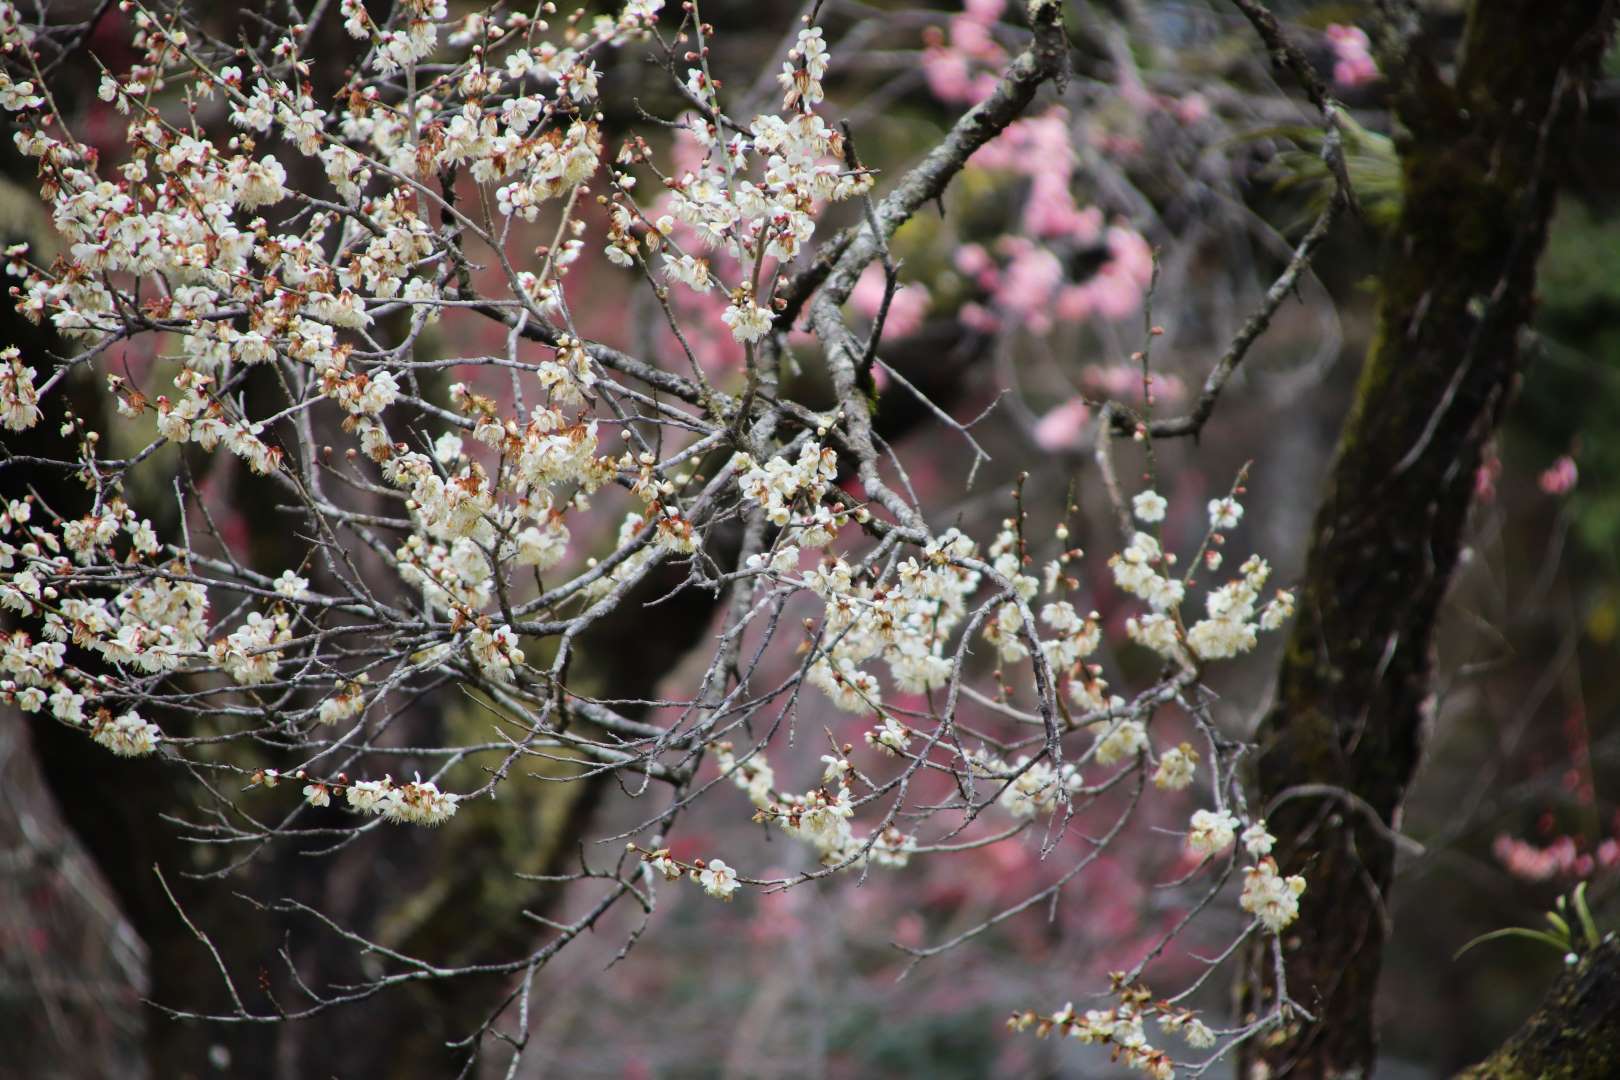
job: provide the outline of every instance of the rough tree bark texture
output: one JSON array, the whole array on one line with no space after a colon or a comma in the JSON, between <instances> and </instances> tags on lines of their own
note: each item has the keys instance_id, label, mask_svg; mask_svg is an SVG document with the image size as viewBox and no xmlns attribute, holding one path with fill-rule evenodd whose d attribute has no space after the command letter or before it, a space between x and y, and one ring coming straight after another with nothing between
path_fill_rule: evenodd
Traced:
<instances>
[{"instance_id":1,"label":"rough tree bark texture","mask_svg":"<svg viewBox=\"0 0 1620 1080\"><path fill-rule=\"evenodd\" d=\"M1603 1080L1620 1075L1620 939L1611 935L1558 978L1537 1010L1502 1048L1474 1067L1458 1073L1458 1080Z\"/></svg>"},{"instance_id":2,"label":"rough tree bark texture","mask_svg":"<svg viewBox=\"0 0 1620 1080\"><path fill-rule=\"evenodd\" d=\"M1479 0L1470 12L1454 77L1447 82L1419 40L1394 78L1404 194L1402 211L1384 257L1377 328L1315 522L1296 622L1280 671L1275 705L1261 723L1257 780L1286 873L1304 873L1310 882L1298 921L1282 940L1288 992L1311 1015L1244 1046L1239 1076L1347 1077L1367 1075L1375 1061L1375 1004L1394 858L1387 827L1398 827L1402 799L1418 760L1431 697L1432 634L1462 539L1482 446L1494 431L1521 370L1520 338L1532 316L1535 275L1571 123L1576 119L1616 13L1612 0ZM1246 1014L1264 1015L1276 994L1269 946L1252 953L1240 995ZM1290 797L1290 789L1304 784L1337 786L1357 798Z\"/></svg>"}]
</instances>

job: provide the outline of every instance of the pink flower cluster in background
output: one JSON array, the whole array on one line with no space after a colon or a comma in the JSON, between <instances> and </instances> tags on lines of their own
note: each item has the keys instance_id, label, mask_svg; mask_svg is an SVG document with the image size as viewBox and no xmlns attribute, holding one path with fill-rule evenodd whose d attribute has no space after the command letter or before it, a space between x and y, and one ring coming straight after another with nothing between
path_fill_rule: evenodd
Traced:
<instances>
[{"instance_id":1,"label":"pink flower cluster in background","mask_svg":"<svg viewBox=\"0 0 1620 1080\"><path fill-rule=\"evenodd\" d=\"M993 243L995 258L981 245L963 245L956 253L956 268L991 296L990 309L1015 316L1034 333L1049 332L1054 319L1078 323L1095 315L1117 320L1136 311L1153 276L1152 250L1142 235L1124 225L1104 226L1103 212L1095 206L1080 208L1070 189L1077 164L1066 110L1056 106L1044 114L1014 124L974 156L976 166L1019 173L1030 182L1018 234L1005 236ZM1054 247L1090 248L1100 243L1108 247L1108 259L1087 282L1067 283ZM976 329L995 330L1000 320L975 304L964 307L963 321Z\"/></svg>"},{"instance_id":2,"label":"pink flower cluster in background","mask_svg":"<svg viewBox=\"0 0 1620 1080\"><path fill-rule=\"evenodd\" d=\"M950 104L976 105L993 93L1000 70L1005 66L1006 52L994 41L991 31L1003 11L1005 0L967 0L964 12L953 17L946 32L931 27L926 33L922 68L930 90L937 99Z\"/></svg>"},{"instance_id":3,"label":"pink flower cluster in background","mask_svg":"<svg viewBox=\"0 0 1620 1080\"><path fill-rule=\"evenodd\" d=\"M1375 81L1380 74L1375 61L1370 52L1370 42L1367 34L1357 26L1334 24L1327 27L1325 32L1335 58L1333 77L1336 84L1342 88L1349 89Z\"/></svg>"},{"instance_id":4,"label":"pink flower cluster in background","mask_svg":"<svg viewBox=\"0 0 1620 1080\"><path fill-rule=\"evenodd\" d=\"M906 336L920 328L929 308L931 295L926 285L919 282L900 283L891 301L884 325L884 338L890 340ZM850 296L849 304L857 314L869 320L875 319L880 311L886 290L886 276L883 267L874 262L863 272Z\"/></svg>"},{"instance_id":5,"label":"pink flower cluster in background","mask_svg":"<svg viewBox=\"0 0 1620 1080\"><path fill-rule=\"evenodd\" d=\"M1493 852L1510 874L1523 880L1534 882L1546 881L1556 877L1582 879L1589 877L1597 870L1611 870L1620 865L1620 842L1613 838L1604 839L1593 853L1581 852L1571 836L1559 836L1546 847L1538 847L1532 843L1502 834L1493 842Z\"/></svg>"},{"instance_id":6,"label":"pink flower cluster in background","mask_svg":"<svg viewBox=\"0 0 1620 1080\"><path fill-rule=\"evenodd\" d=\"M1086 247L1096 242L1103 224L1101 211L1093 206L1082 210L1075 203L1070 188L1077 165L1067 110L1055 106L1041 115L1016 122L974 155L973 162L980 167L1014 172L1026 176L1031 184L1021 220L1021 231L1030 237L1043 240L1064 239Z\"/></svg>"},{"instance_id":7,"label":"pink flower cluster in background","mask_svg":"<svg viewBox=\"0 0 1620 1080\"><path fill-rule=\"evenodd\" d=\"M1541 473L1538 482L1541 490L1548 495L1565 495L1575 487L1578 477L1578 470L1572 457L1567 454L1561 456L1547 469Z\"/></svg>"},{"instance_id":8,"label":"pink flower cluster in background","mask_svg":"<svg viewBox=\"0 0 1620 1080\"><path fill-rule=\"evenodd\" d=\"M975 166L1024 176L1030 184L1016 233L1003 236L988 246L965 244L956 254L956 269L989 295L989 302L965 304L959 315L965 326L989 334L999 329L1008 315L1037 334L1049 332L1055 320L1079 322L1095 315L1116 320L1135 312L1152 277L1152 250L1139 233L1123 225L1107 226L1101 208L1078 206L1071 190L1078 163L1069 113L1055 106L1043 114L1014 123L973 157ZM1003 11L1005 0L965 0L964 11L950 19L947 32L932 27L925 35L923 67L931 93L945 104L974 105L988 96L1007 57L991 33ZM1087 282L1068 283L1058 253L1066 248L1087 249L1102 243L1108 250L1107 262ZM1121 91L1150 107L1158 101L1135 82ZM1207 104L1200 99L1187 102L1186 119L1193 122L1207 112ZM1165 98L1164 105L1182 115L1180 102Z\"/></svg>"},{"instance_id":9,"label":"pink flower cluster in background","mask_svg":"<svg viewBox=\"0 0 1620 1080\"><path fill-rule=\"evenodd\" d=\"M1062 264L1050 246L1025 235L1006 235L993 242L993 252L978 244L965 244L955 254L956 269L990 296L988 304L965 304L960 315L965 325L989 333L1000 328L1002 315L1012 315L1033 333L1046 334L1056 321L1080 322L1095 316L1118 320L1133 314L1139 308L1153 275L1153 254L1146 240L1136 231L1120 224L1101 229L1101 212L1094 208L1074 214L1067 238L1089 246L1100 237L1109 252L1106 261L1085 283L1067 281Z\"/></svg>"},{"instance_id":10,"label":"pink flower cluster in background","mask_svg":"<svg viewBox=\"0 0 1620 1080\"><path fill-rule=\"evenodd\" d=\"M1076 396L1052 408L1037 423L1033 433L1036 444L1048 451L1072 450L1081 446L1089 410L1083 397ZM1092 397L1140 403L1143 396L1142 374L1139 368L1125 363L1109 365L1089 365L1082 374L1082 382ZM1186 385L1179 376L1154 373L1149 376L1154 401L1173 405L1186 397Z\"/></svg>"},{"instance_id":11,"label":"pink flower cluster in background","mask_svg":"<svg viewBox=\"0 0 1620 1080\"><path fill-rule=\"evenodd\" d=\"M1079 447L1084 426L1089 416L1089 409L1082 398L1075 397L1058 405L1045 414L1036 425L1034 432L1035 441L1043 450L1056 451Z\"/></svg>"}]
</instances>

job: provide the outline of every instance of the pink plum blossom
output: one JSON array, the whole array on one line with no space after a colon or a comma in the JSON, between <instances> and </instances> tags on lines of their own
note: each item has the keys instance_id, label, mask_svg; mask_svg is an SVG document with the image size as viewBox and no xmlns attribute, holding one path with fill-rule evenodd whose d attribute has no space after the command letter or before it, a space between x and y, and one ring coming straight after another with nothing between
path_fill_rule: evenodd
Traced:
<instances>
[{"instance_id":1,"label":"pink plum blossom","mask_svg":"<svg viewBox=\"0 0 1620 1080\"><path fill-rule=\"evenodd\" d=\"M1088 406L1082 398L1074 397L1047 412L1036 425L1034 432L1035 441L1042 449L1053 452L1077 447L1080 443L1081 434L1089 414Z\"/></svg>"},{"instance_id":2,"label":"pink plum blossom","mask_svg":"<svg viewBox=\"0 0 1620 1080\"><path fill-rule=\"evenodd\" d=\"M1572 457L1566 454L1561 456L1547 469L1542 472L1539 478L1539 486L1544 493L1551 495L1565 495L1575 487L1578 477L1578 470Z\"/></svg>"},{"instance_id":3,"label":"pink plum blossom","mask_svg":"<svg viewBox=\"0 0 1620 1080\"><path fill-rule=\"evenodd\" d=\"M1334 81L1342 88L1353 88L1376 80L1380 74L1375 60L1371 55L1368 35L1358 27L1338 24L1328 26L1325 32L1335 56Z\"/></svg>"}]
</instances>

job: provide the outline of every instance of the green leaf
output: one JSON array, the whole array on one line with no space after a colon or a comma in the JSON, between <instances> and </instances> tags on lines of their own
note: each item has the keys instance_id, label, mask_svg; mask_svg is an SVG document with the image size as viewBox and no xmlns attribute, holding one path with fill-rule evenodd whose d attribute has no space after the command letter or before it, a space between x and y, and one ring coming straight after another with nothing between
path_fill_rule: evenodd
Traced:
<instances>
[{"instance_id":1,"label":"green leaf","mask_svg":"<svg viewBox=\"0 0 1620 1080\"><path fill-rule=\"evenodd\" d=\"M1562 954L1569 951L1567 941L1546 932L1520 927L1509 927L1486 933L1469 941L1454 954L1453 959L1458 959L1465 953L1477 945L1493 940L1510 937L1519 937L1546 944Z\"/></svg>"},{"instance_id":2,"label":"green leaf","mask_svg":"<svg viewBox=\"0 0 1620 1080\"><path fill-rule=\"evenodd\" d=\"M1573 904L1589 948L1596 948L1601 942L1601 936L1590 911L1586 898L1588 882L1582 881L1575 889L1573 895Z\"/></svg>"}]
</instances>

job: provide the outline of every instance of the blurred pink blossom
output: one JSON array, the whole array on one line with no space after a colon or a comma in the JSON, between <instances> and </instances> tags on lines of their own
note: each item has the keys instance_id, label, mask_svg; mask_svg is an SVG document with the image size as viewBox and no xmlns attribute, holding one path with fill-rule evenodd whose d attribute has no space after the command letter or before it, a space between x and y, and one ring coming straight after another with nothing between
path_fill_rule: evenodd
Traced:
<instances>
[{"instance_id":1,"label":"blurred pink blossom","mask_svg":"<svg viewBox=\"0 0 1620 1080\"><path fill-rule=\"evenodd\" d=\"M1023 220L1024 229L1034 237L1069 237L1081 246L1091 246L1101 232L1102 212L1098 207L1077 208L1065 184L1059 186L1051 181L1038 178L1032 187L1024 209Z\"/></svg>"},{"instance_id":2,"label":"blurred pink blossom","mask_svg":"<svg viewBox=\"0 0 1620 1080\"><path fill-rule=\"evenodd\" d=\"M1485 456L1475 474L1474 494L1476 498L1485 503L1494 501L1496 494L1496 485L1502 469L1501 461L1493 449L1488 449Z\"/></svg>"},{"instance_id":3,"label":"blurred pink blossom","mask_svg":"<svg viewBox=\"0 0 1620 1080\"><path fill-rule=\"evenodd\" d=\"M995 299L998 305L1005 310L1023 315L1031 330L1039 334L1050 326L1049 306L1052 295L1063 280L1063 265L1050 250L1034 245L1022 237L1005 246L1015 252L1006 269Z\"/></svg>"},{"instance_id":4,"label":"blurred pink blossom","mask_svg":"<svg viewBox=\"0 0 1620 1080\"><path fill-rule=\"evenodd\" d=\"M943 103L971 103L972 93L972 78L967 57L940 45L925 47L921 64L930 92Z\"/></svg>"},{"instance_id":5,"label":"blurred pink blossom","mask_svg":"<svg viewBox=\"0 0 1620 1080\"><path fill-rule=\"evenodd\" d=\"M927 312L930 301L930 292L922 283L906 283L899 285L890 304L884 328L884 338L894 339L911 334L919 328ZM850 302L856 312L868 319L874 319L880 310L886 289L885 274L882 265L873 263L863 272L850 296Z\"/></svg>"},{"instance_id":6,"label":"blurred pink blossom","mask_svg":"<svg viewBox=\"0 0 1620 1080\"><path fill-rule=\"evenodd\" d=\"M987 334L996 333L1000 327L1000 320L994 313L984 306L975 302L970 302L963 305L959 311L958 318L961 324L968 329Z\"/></svg>"},{"instance_id":7,"label":"blurred pink blossom","mask_svg":"<svg viewBox=\"0 0 1620 1080\"><path fill-rule=\"evenodd\" d=\"M992 24L999 20L1004 10L1006 0L965 0L964 6L967 17L971 18L987 26Z\"/></svg>"},{"instance_id":8,"label":"blurred pink blossom","mask_svg":"<svg viewBox=\"0 0 1620 1080\"><path fill-rule=\"evenodd\" d=\"M1082 398L1074 397L1047 412L1036 424L1034 432L1035 441L1043 450L1054 451L1076 448L1080 443L1080 437L1090 411Z\"/></svg>"},{"instance_id":9,"label":"blurred pink blossom","mask_svg":"<svg viewBox=\"0 0 1620 1080\"><path fill-rule=\"evenodd\" d=\"M1019 314L1036 334L1050 328L1052 316L1068 321L1081 321L1094 316L1117 320L1136 312L1153 275L1153 249L1139 233L1121 224L1104 229L1104 212L1096 206L1080 208L1070 191L1076 165L1068 113L1058 106L1041 115L1014 123L977 153L973 162L983 168L1008 170L1030 178L1018 236L1003 236L996 244L996 252L1008 261L998 276L989 254L979 245L964 245L955 258L957 269L993 296L995 308ZM1064 240L1082 248L1105 242L1109 258L1088 282L1065 285L1061 261L1043 246L1035 246L1033 240Z\"/></svg>"},{"instance_id":10,"label":"blurred pink blossom","mask_svg":"<svg viewBox=\"0 0 1620 1080\"><path fill-rule=\"evenodd\" d=\"M1370 42L1367 34L1358 27L1333 23L1324 31L1335 56L1334 80L1341 88L1353 88L1376 80L1379 76L1377 65L1370 53Z\"/></svg>"},{"instance_id":11,"label":"blurred pink blossom","mask_svg":"<svg viewBox=\"0 0 1620 1080\"><path fill-rule=\"evenodd\" d=\"M1097 396L1118 400L1141 400L1143 396L1143 379L1140 367L1129 363L1118 363L1109 365L1089 364L1082 374L1082 380L1087 388L1095 392ZM1151 389L1156 401L1170 403L1184 399L1186 392L1186 384L1178 375L1150 372Z\"/></svg>"},{"instance_id":12,"label":"blurred pink blossom","mask_svg":"<svg viewBox=\"0 0 1620 1080\"><path fill-rule=\"evenodd\" d=\"M1208 100L1201 93L1193 92L1175 101L1172 110L1178 121L1185 125L1194 125L1208 118L1211 111Z\"/></svg>"},{"instance_id":13,"label":"blurred pink blossom","mask_svg":"<svg viewBox=\"0 0 1620 1080\"><path fill-rule=\"evenodd\" d=\"M1575 487L1578 477L1578 470L1572 457L1567 454L1559 457L1549 468L1542 472L1539 478L1539 485L1542 491L1550 495L1565 495Z\"/></svg>"},{"instance_id":14,"label":"blurred pink blossom","mask_svg":"<svg viewBox=\"0 0 1620 1080\"><path fill-rule=\"evenodd\" d=\"M976 19L969 13L953 18L950 23L951 44L953 48L970 57L992 63L1000 63L1005 54L992 38L987 24Z\"/></svg>"},{"instance_id":15,"label":"blurred pink blossom","mask_svg":"<svg viewBox=\"0 0 1620 1080\"><path fill-rule=\"evenodd\" d=\"M758 893L753 916L748 925L747 934L757 943L790 939L798 936L804 932L802 913L804 907L803 890L762 890ZM782 867L770 867L761 875L768 878L787 876L791 871Z\"/></svg>"},{"instance_id":16,"label":"blurred pink blossom","mask_svg":"<svg viewBox=\"0 0 1620 1080\"><path fill-rule=\"evenodd\" d=\"M993 262L989 255L980 244L968 243L957 248L953 257L955 267L959 273L969 277L976 277L987 270L993 270Z\"/></svg>"},{"instance_id":17,"label":"blurred pink blossom","mask_svg":"<svg viewBox=\"0 0 1620 1080\"><path fill-rule=\"evenodd\" d=\"M1591 854L1580 853L1573 838L1568 836L1557 837L1545 849L1501 833L1493 843L1493 852L1510 874L1523 880L1535 882L1543 881L1559 876L1581 878L1589 877L1597 864Z\"/></svg>"},{"instance_id":18,"label":"blurred pink blossom","mask_svg":"<svg viewBox=\"0 0 1620 1080\"><path fill-rule=\"evenodd\" d=\"M1110 257L1089 281L1063 289L1057 300L1058 318L1077 321L1096 315L1115 320L1126 317L1137 310L1152 280L1153 268L1152 248L1140 234L1124 226L1113 226L1108 229L1107 236Z\"/></svg>"},{"instance_id":19,"label":"blurred pink blossom","mask_svg":"<svg viewBox=\"0 0 1620 1080\"><path fill-rule=\"evenodd\" d=\"M996 84L999 70L1005 63L1006 53L995 41L990 30L1001 14L1002 0L970 0L964 13L950 19L948 34L934 26L925 31L922 68L930 90L940 101L956 104L976 104L990 96Z\"/></svg>"}]
</instances>

